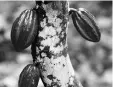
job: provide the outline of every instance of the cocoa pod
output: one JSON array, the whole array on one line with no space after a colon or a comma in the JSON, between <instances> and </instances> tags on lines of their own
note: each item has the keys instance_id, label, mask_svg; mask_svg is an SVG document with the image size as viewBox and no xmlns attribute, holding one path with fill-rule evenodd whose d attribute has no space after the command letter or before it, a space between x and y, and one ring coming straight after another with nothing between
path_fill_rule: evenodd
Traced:
<instances>
[{"instance_id":1,"label":"cocoa pod","mask_svg":"<svg viewBox=\"0 0 113 87\"><path fill-rule=\"evenodd\" d=\"M19 78L18 87L37 87L39 80L40 75L39 70L34 64L28 64L23 70L20 75Z\"/></svg>"},{"instance_id":2,"label":"cocoa pod","mask_svg":"<svg viewBox=\"0 0 113 87\"><path fill-rule=\"evenodd\" d=\"M79 33L80 33L82 37L89 41L96 42L100 41L101 34L100 33L99 28L96 23L95 20L94 16L89 12L85 9L83 8L79 8L78 10L74 9L76 10L72 9L70 11L71 16L72 14L72 19L75 27Z\"/></svg>"},{"instance_id":3,"label":"cocoa pod","mask_svg":"<svg viewBox=\"0 0 113 87\"><path fill-rule=\"evenodd\" d=\"M38 24L37 23L37 15L35 10L33 9L29 9L31 10L25 10L21 13L19 17L17 17L17 18L14 22L12 26L11 35L11 37L12 43L17 51L20 51L26 48L30 45L31 45L31 44L34 40L36 35L37 35Z\"/></svg>"}]
</instances>

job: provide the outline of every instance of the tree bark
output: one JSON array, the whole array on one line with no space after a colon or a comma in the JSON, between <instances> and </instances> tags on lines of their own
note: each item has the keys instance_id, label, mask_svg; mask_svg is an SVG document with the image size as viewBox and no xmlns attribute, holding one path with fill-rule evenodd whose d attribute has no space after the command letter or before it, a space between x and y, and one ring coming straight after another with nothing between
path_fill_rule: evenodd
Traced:
<instances>
[{"instance_id":1,"label":"tree bark","mask_svg":"<svg viewBox=\"0 0 113 87\"><path fill-rule=\"evenodd\" d=\"M37 36L34 43L32 45L32 53L33 59L39 69L41 74L41 78L43 82L45 87L82 87L81 83L77 80L74 70L72 66L68 52L67 37L68 24L69 16L68 10L69 6L67 5L69 5L67 1L53 1L47 4L37 5L38 24L38 29Z\"/></svg>"}]
</instances>

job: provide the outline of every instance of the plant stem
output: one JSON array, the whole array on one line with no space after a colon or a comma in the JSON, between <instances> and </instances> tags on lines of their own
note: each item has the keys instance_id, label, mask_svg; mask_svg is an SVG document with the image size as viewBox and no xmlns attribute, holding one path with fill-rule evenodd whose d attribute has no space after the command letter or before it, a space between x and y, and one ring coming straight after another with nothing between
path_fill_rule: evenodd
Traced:
<instances>
[{"instance_id":1,"label":"plant stem","mask_svg":"<svg viewBox=\"0 0 113 87\"><path fill-rule=\"evenodd\" d=\"M68 12L68 2L66 1L53 1L53 2L46 4L42 4L41 8L37 8L37 14L39 18L38 21L38 33L35 41L32 45L32 50L33 60L38 64L37 68L38 67L41 73L41 78L43 82L45 87L82 87L81 83L78 81L75 75L75 73L71 63L70 58L68 54L67 36L68 22L69 13Z\"/></svg>"}]
</instances>

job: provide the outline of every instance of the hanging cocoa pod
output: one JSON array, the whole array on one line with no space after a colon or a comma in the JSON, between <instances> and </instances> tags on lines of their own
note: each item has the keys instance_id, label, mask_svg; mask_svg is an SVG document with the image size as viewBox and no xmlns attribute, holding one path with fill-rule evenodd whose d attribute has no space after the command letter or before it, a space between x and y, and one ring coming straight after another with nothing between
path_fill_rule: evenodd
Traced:
<instances>
[{"instance_id":1,"label":"hanging cocoa pod","mask_svg":"<svg viewBox=\"0 0 113 87\"><path fill-rule=\"evenodd\" d=\"M94 16L89 12L83 8L79 8L78 10L74 9L70 9L69 15L70 13L72 16L72 18L74 25L77 30L81 35L81 36L87 40L94 42L96 42L100 41L101 34L100 33L99 28L96 23L95 20Z\"/></svg>"},{"instance_id":2,"label":"hanging cocoa pod","mask_svg":"<svg viewBox=\"0 0 113 87\"><path fill-rule=\"evenodd\" d=\"M31 10L24 10L20 15L14 22L12 26L11 35L11 37L12 43L17 51L20 51L26 48L30 45L31 45L31 44L34 40L37 33L38 26L37 23L37 15L35 10L33 9L29 9Z\"/></svg>"},{"instance_id":3,"label":"hanging cocoa pod","mask_svg":"<svg viewBox=\"0 0 113 87\"><path fill-rule=\"evenodd\" d=\"M28 64L23 70L20 75L19 78L18 87L37 87L39 80L40 74L39 73L39 69L33 64Z\"/></svg>"}]
</instances>

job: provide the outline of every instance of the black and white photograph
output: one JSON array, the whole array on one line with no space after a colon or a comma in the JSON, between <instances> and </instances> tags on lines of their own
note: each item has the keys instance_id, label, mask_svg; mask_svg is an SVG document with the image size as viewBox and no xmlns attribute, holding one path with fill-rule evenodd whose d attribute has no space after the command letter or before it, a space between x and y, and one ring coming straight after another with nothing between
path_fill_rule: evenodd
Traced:
<instances>
[{"instance_id":1,"label":"black and white photograph","mask_svg":"<svg viewBox=\"0 0 113 87\"><path fill-rule=\"evenodd\" d=\"M0 0L0 87L112 87L112 29L112 0L53 0Z\"/></svg>"}]
</instances>

